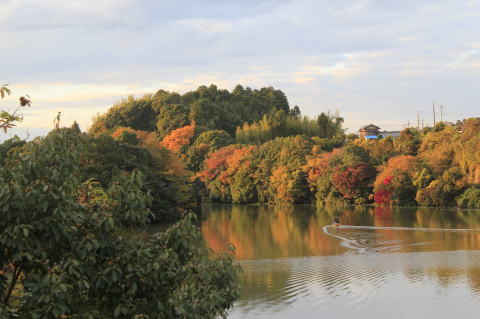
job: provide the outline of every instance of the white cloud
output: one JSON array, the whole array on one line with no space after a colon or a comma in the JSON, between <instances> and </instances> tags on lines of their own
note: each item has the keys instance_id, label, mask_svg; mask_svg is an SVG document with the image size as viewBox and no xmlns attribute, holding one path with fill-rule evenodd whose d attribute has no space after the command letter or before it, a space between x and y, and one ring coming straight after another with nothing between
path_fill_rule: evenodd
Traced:
<instances>
[{"instance_id":1,"label":"white cloud","mask_svg":"<svg viewBox=\"0 0 480 319\"><path fill-rule=\"evenodd\" d=\"M271 86L284 90L293 106L298 104L305 114L312 115L327 109L339 109L351 129L365 122L387 123L401 128L402 124L415 119L414 109L429 108L432 98L450 106L450 116L478 116L477 87L480 56L479 2L437 1L316 1L311 0L261 1L156 1L110 0L88 1L10 0L3 3L0 12L0 53L2 81L11 83L17 97L29 93L34 101L34 109L22 125L30 127L49 126L56 110L63 110L65 117L78 118L85 128L95 113L104 111L117 100L130 94L140 95L161 89L185 91L195 89L198 85L214 83L223 88L232 88L238 83L247 86Z\"/></svg>"}]
</instances>

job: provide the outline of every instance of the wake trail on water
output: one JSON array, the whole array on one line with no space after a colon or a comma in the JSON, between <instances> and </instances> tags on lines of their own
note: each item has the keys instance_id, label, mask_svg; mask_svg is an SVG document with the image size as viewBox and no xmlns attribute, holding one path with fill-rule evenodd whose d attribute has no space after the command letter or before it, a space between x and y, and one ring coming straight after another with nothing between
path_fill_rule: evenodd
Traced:
<instances>
[{"instance_id":1,"label":"wake trail on water","mask_svg":"<svg viewBox=\"0 0 480 319\"><path fill-rule=\"evenodd\" d=\"M451 228L423 228L401 227L386 227L364 226L355 226L347 225L335 226L330 225L322 227L323 231L326 235L340 239L341 245L347 248L361 252L369 251L374 252L397 250L406 246L418 246L427 244L425 243L411 243L409 244L397 242L397 244L392 245L386 242L377 242L377 246L371 242L365 242L365 238L350 238L338 231L343 230L383 230L406 231L444 232L480 232L480 229L466 228L459 228L455 229ZM328 230L330 229L335 229L335 233Z\"/></svg>"},{"instance_id":2,"label":"wake trail on water","mask_svg":"<svg viewBox=\"0 0 480 319\"><path fill-rule=\"evenodd\" d=\"M383 230L398 230L421 231L451 231L449 232L456 231L479 231L480 233L480 229L470 228L459 228L461 229L455 228L424 228L402 227L387 227L365 226L358 226L348 225L334 226L328 225L330 226L325 226L323 227L324 231L324 233L326 228L332 228L334 227L340 229L371 229L376 230L374 229Z\"/></svg>"}]
</instances>

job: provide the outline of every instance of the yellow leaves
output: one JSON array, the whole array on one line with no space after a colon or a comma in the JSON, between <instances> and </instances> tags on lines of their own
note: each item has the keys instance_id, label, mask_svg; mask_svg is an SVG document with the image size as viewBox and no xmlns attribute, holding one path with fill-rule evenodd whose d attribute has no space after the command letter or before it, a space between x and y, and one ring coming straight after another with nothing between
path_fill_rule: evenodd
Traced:
<instances>
[{"instance_id":1,"label":"yellow leaves","mask_svg":"<svg viewBox=\"0 0 480 319\"><path fill-rule=\"evenodd\" d=\"M287 166L280 166L273 170L270 179L270 184L271 188L275 191L276 198L283 202L290 202L293 200L292 195L290 189L291 184L291 180L290 176L291 174Z\"/></svg>"}]
</instances>

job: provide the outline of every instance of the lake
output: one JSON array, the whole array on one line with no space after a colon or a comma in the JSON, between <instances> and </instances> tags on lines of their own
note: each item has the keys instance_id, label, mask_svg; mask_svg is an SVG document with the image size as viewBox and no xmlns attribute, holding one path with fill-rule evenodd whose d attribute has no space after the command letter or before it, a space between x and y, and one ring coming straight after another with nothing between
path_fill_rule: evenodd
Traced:
<instances>
[{"instance_id":1,"label":"lake","mask_svg":"<svg viewBox=\"0 0 480 319\"><path fill-rule=\"evenodd\" d=\"M226 241L236 246L236 258L243 269L241 296L230 311L229 318L435 318L480 318L480 211L452 209L371 207L330 207L318 208L308 205L300 205L292 207L270 207L239 205L213 205L204 207L201 226L208 246L217 252L224 251ZM343 225L339 227L330 226L337 215Z\"/></svg>"}]
</instances>

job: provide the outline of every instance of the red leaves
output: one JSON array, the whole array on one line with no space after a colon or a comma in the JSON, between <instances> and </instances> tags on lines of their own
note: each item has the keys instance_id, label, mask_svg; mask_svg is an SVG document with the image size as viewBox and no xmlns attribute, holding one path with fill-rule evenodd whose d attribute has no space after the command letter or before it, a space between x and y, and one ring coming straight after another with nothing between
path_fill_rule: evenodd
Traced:
<instances>
[{"instance_id":1,"label":"red leaves","mask_svg":"<svg viewBox=\"0 0 480 319\"><path fill-rule=\"evenodd\" d=\"M392 191L386 190L380 190L376 192L375 191L374 197L375 203L379 205L385 205L387 206L391 204L391 201Z\"/></svg>"},{"instance_id":2,"label":"red leaves","mask_svg":"<svg viewBox=\"0 0 480 319\"><path fill-rule=\"evenodd\" d=\"M384 179L383 184L386 185L390 184L392 180L393 177L392 176L388 176L388 177Z\"/></svg>"},{"instance_id":3,"label":"red leaves","mask_svg":"<svg viewBox=\"0 0 480 319\"><path fill-rule=\"evenodd\" d=\"M227 184L230 182L230 178L240 167L251 164L247 159L252 150L256 148L255 146L240 147L239 145L228 145L210 154L210 155L205 161L205 169L198 174L204 180L212 180L218 176L218 179L223 183Z\"/></svg>"},{"instance_id":4,"label":"red leaves","mask_svg":"<svg viewBox=\"0 0 480 319\"><path fill-rule=\"evenodd\" d=\"M346 167L345 169L337 171L333 174L332 179L333 184L346 199L353 199L359 197L364 193L368 193L371 187L371 183L372 179L375 175L375 171L370 165L366 164L362 164L352 167Z\"/></svg>"}]
</instances>

